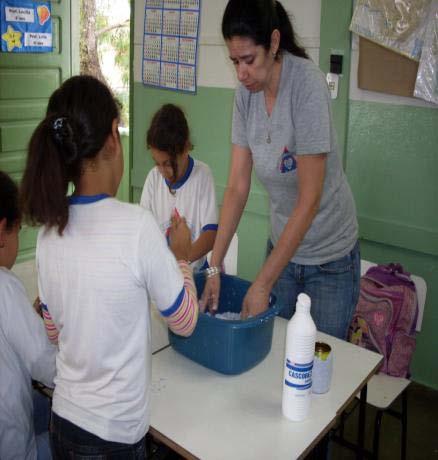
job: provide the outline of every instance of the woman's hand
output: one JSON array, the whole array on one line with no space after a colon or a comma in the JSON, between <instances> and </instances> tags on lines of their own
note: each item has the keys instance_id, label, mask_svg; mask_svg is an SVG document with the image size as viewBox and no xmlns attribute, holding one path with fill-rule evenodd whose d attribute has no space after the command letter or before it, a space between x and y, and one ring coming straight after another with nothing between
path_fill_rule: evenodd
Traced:
<instances>
[{"instance_id":1,"label":"woman's hand","mask_svg":"<svg viewBox=\"0 0 438 460\"><path fill-rule=\"evenodd\" d=\"M208 278L207 278L203 293L199 302L199 306L201 311L203 312L207 309L213 313L217 311L220 291L220 275L218 274Z\"/></svg>"},{"instance_id":2,"label":"woman's hand","mask_svg":"<svg viewBox=\"0 0 438 460\"><path fill-rule=\"evenodd\" d=\"M186 223L185 218L181 217L178 215L173 215L171 219L171 224L169 236L170 240L170 248L174 255L177 260L189 260L189 255L191 247L191 233Z\"/></svg>"},{"instance_id":3,"label":"woman's hand","mask_svg":"<svg viewBox=\"0 0 438 460\"><path fill-rule=\"evenodd\" d=\"M270 295L270 291L262 285L260 283L254 282L249 289L243 301L242 309L241 314L241 319L246 319L251 316L255 316L263 312L268 309Z\"/></svg>"}]
</instances>

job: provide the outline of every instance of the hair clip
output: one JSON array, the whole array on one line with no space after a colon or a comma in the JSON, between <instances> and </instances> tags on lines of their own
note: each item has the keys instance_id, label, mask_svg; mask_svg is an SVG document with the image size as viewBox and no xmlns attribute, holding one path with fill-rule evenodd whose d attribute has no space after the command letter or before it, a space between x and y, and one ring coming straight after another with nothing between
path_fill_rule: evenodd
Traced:
<instances>
[{"instance_id":1,"label":"hair clip","mask_svg":"<svg viewBox=\"0 0 438 460\"><path fill-rule=\"evenodd\" d=\"M65 138L68 137L69 132L68 127L68 121L66 117L57 117L52 123L51 129L52 131L52 136L54 140L59 146L63 146Z\"/></svg>"},{"instance_id":2,"label":"hair clip","mask_svg":"<svg viewBox=\"0 0 438 460\"><path fill-rule=\"evenodd\" d=\"M56 118L53 122L52 127L54 131L58 131L64 127L64 122L66 121L66 117L58 117L60 118Z\"/></svg>"}]
</instances>

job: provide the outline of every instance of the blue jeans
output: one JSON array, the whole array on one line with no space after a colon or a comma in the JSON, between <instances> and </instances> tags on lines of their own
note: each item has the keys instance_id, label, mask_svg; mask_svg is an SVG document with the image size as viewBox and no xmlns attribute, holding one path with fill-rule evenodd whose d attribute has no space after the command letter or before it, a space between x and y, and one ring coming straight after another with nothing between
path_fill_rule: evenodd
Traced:
<instances>
[{"instance_id":1,"label":"blue jeans","mask_svg":"<svg viewBox=\"0 0 438 460\"><path fill-rule=\"evenodd\" d=\"M146 458L145 436L136 443L131 445L122 443L107 441L100 438L95 435L84 430L52 412L52 417L50 431L50 435L53 455L54 459L65 460L143 460Z\"/></svg>"},{"instance_id":2,"label":"blue jeans","mask_svg":"<svg viewBox=\"0 0 438 460\"><path fill-rule=\"evenodd\" d=\"M311 314L318 330L341 339L347 339L348 329L359 297L360 277L360 256L359 243L357 242L351 252L345 256L337 260L320 265L302 265L289 262L285 268L274 286L273 291L277 298L277 303L283 306L280 316L290 319L294 313L297 295L304 292L311 297ZM268 240L267 256L274 246Z\"/></svg>"},{"instance_id":3,"label":"blue jeans","mask_svg":"<svg viewBox=\"0 0 438 460\"><path fill-rule=\"evenodd\" d=\"M49 430L50 410L50 403L49 399L37 390L33 390L33 412L35 436L37 448L37 460L51 460L52 458L50 448L48 428Z\"/></svg>"},{"instance_id":4,"label":"blue jeans","mask_svg":"<svg viewBox=\"0 0 438 460\"><path fill-rule=\"evenodd\" d=\"M50 432L46 431L36 436L37 454L37 460L52 460L52 456L50 444L49 433Z\"/></svg>"}]
</instances>

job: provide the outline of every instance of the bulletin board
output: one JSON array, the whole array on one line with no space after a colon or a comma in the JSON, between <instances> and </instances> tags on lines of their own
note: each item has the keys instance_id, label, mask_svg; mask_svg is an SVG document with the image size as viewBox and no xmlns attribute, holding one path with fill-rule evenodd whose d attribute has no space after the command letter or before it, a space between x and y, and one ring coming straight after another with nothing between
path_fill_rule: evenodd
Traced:
<instances>
[{"instance_id":1,"label":"bulletin board","mask_svg":"<svg viewBox=\"0 0 438 460\"><path fill-rule=\"evenodd\" d=\"M1 52L24 53L37 53L52 52L53 48L52 43L52 27L51 6L50 2L35 2L23 0L0 0L0 25L1 47Z\"/></svg>"},{"instance_id":2,"label":"bulletin board","mask_svg":"<svg viewBox=\"0 0 438 460\"><path fill-rule=\"evenodd\" d=\"M143 42L143 67L142 71L143 81L145 85L192 93L196 93L197 85L196 77L197 71L197 52L198 44L201 0L146 0L145 5L144 33Z\"/></svg>"}]
</instances>

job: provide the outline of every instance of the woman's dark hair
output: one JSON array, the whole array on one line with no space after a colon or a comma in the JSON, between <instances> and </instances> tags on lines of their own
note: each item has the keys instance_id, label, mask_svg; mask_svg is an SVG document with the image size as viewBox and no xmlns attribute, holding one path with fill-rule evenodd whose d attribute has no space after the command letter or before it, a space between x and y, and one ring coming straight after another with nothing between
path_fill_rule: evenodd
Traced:
<instances>
[{"instance_id":1,"label":"woman's dark hair","mask_svg":"<svg viewBox=\"0 0 438 460\"><path fill-rule=\"evenodd\" d=\"M190 132L186 118L182 109L172 104L165 104L155 113L152 119L151 124L147 132L146 142L148 148L154 148L158 150L166 152L170 156L170 160L173 173L173 177L171 183L175 182L178 175L177 164L176 160L178 155L181 155L187 148L191 150L193 146L190 140Z\"/></svg>"},{"instance_id":2,"label":"woman's dark hair","mask_svg":"<svg viewBox=\"0 0 438 460\"><path fill-rule=\"evenodd\" d=\"M6 219L6 230L12 230L15 224L20 221L21 215L19 207L18 192L18 188L14 181L4 172L0 170L0 220Z\"/></svg>"},{"instance_id":3,"label":"woman's dark hair","mask_svg":"<svg viewBox=\"0 0 438 460\"><path fill-rule=\"evenodd\" d=\"M68 222L68 186L70 182L76 183L81 175L83 159L93 159L103 147L112 130L113 119L119 119L119 108L110 90L102 82L91 76L82 75L73 77L64 82L50 97L45 118L37 127L32 136L29 144L27 161L21 187L21 200L24 215L31 224L42 224L48 227L57 227L60 236Z\"/></svg>"},{"instance_id":4,"label":"woman's dark hair","mask_svg":"<svg viewBox=\"0 0 438 460\"><path fill-rule=\"evenodd\" d=\"M277 28L280 33L280 40L279 51L287 51L294 55L309 59L305 49L299 45L290 18L282 5L279 1L271 0L229 0L224 12L222 23L222 33L225 40L229 40L235 37L246 37L252 39L256 45L260 45L264 47L267 52L270 48L272 32Z\"/></svg>"}]
</instances>

